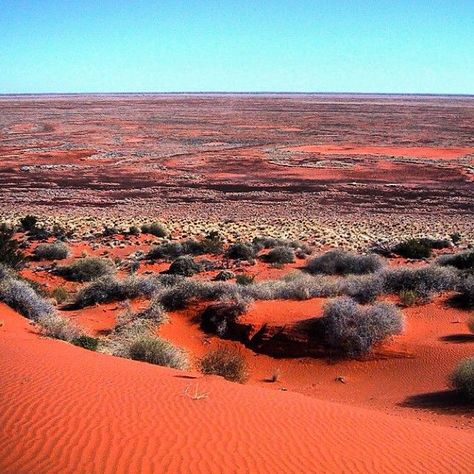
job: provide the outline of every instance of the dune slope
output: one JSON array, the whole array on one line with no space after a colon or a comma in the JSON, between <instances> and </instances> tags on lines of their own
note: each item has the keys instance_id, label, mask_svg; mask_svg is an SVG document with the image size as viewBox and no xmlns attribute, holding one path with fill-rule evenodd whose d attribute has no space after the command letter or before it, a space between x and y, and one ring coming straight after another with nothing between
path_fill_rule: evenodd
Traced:
<instances>
[{"instance_id":1,"label":"dune slope","mask_svg":"<svg viewBox=\"0 0 474 474\"><path fill-rule=\"evenodd\" d=\"M324 402L290 392L280 392L228 383L216 377L210 378L94 353L57 341L39 337L27 321L0 304L0 377L0 473L27 473L216 472L397 472L468 472L474 471L474 433L391 416L359 408ZM196 401L188 395L196 390L207 395Z\"/></svg>"}]
</instances>

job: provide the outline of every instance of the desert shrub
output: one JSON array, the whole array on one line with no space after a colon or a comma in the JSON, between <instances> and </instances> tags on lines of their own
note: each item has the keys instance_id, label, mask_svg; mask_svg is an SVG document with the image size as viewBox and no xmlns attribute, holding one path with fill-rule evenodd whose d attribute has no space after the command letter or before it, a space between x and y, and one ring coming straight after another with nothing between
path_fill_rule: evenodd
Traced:
<instances>
[{"instance_id":1,"label":"desert shrub","mask_svg":"<svg viewBox=\"0 0 474 474\"><path fill-rule=\"evenodd\" d=\"M62 304L67 298L68 297L68 293L65 287L62 286L58 286L51 292L51 296L55 299L58 304Z\"/></svg>"},{"instance_id":2,"label":"desert shrub","mask_svg":"<svg viewBox=\"0 0 474 474\"><path fill-rule=\"evenodd\" d=\"M130 276L124 280L119 280L110 275L106 275L94 281L80 289L75 298L73 306L77 308L83 308L87 306L115 301L121 301L135 298L139 296L149 296L155 292L157 288L157 284L146 278Z\"/></svg>"},{"instance_id":3,"label":"desert shrub","mask_svg":"<svg viewBox=\"0 0 474 474\"><path fill-rule=\"evenodd\" d=\"M133 225L129 227L128 234L131 235L136 236L140 235L140 230L137 226Z\"/></svg>"},{"instance_id":4,"label":"desert shrub","mask_svg":"<svg viewBox=\"0 0 474 474\"><path fill-rule=\"evenodd\" d=\"M359 356L368 353L376 343L380 342L389 336L401 333L404 327L404 320L400 312L395 306L388 303L379 303L369 306L360 306L352 299L348 297L341 297L328 302L324 309L324 340L326 345L341 355L352 356Z\"/></svg>"},{"instance_id":5,"label":"desert shrub","mask_svg":"<svg viewBox=\"0 0 474 474\"><path fill-rule=\"evenodd\" d=\"M0 281L9 278L14 278L15 276L15 274L13 270L9 267L1 263L0 264Z\"/></svg>"},{"instance_id":6,"label":"desert shrub","mask_svg":"<svg viewBox=\"0 0 474 474\"><path fill-rule=\"evenodd\" d=\"M382 260L377 256L373 254L367 255L358 255L336 249L328 252L309 261L307 265L307 269L310 273L317 274L341 275L354 274L361 274L372 273L378 270L382 267Z\"/></svg>"},{"instance_id":7,"label":"desert shrub","mask_svg":"<svg viewBox=\"0 0 474 474\"><path fill-rule=\"evenodd\" d=\"M41 335L70 342L76 338L81 337L81 331L73 324L68 319L61 317L54 313L51 313L38 319L37 322L40 328Z\"/></svg>"},{"instance_id":8,"label":"desert shrub","mask_svg":"<svg viewBox=\"0 0 474 474\"><path fill-rule=\"evenodd\" d=\"M469 318L468 319L467 324L470 331L470 332L474 333L474 314L471 314Z\"/></svg>"},{"instance_id":9,"label":"desert shrub","mask_svg":"<svg viewBox=\"0 0 474 474\"><path fill-rule=\"evenodd\" d=\"M474 401L474 356L463 360L459 363L451 375L450 380L454 388L464 395L465 397L471 401Z\"/></svg>"},{"instance_id":10,"label":"desert shrub","mask_svg":"<svg viewBox=\"0 0 474 474\"><path fill-rule=\"evenodd\" d=\"M229 381L243 383L248 379L248 366L243 354L237 349L232 347L222 346L224 347L219 347L205 354L199 361L199 367L202 373L209 375L218 375L223 377Z\"/></svg>"},{"instance_id":11,"label":"desert shrub","mask_svg":"<svg viewBox=\"0 0 474 474\"><path fill-rule=\"evenodd\" d=\"M76 337L71 340L71 343L75 345L91 351L96 351L98 346L99 340L100 339L89 336L85 335L81 335L81 336Z\"/></svg>"},{"instance_id":12,"label":"desert shrub","mask_svg":"<svg viewBox=\"0 0 474 474\"><path fill-rule=\"evenodd\" d=\"M160 223L156 222L154 223L142 225L141 229L143 233L145 233L153 235L157 237L165 237L168 235L168 231L164 225Z\"/></svg>"},{"instance_id":13,"label":"desert shrub","mask_svg":"<svg viewBox=\"0 0 474 474\"><path fill-rule=\"evenodd\" d=\"M443 249L451 247L452 242L448 239L438 239L426 237L420 239L421 242L427 245L432 249Z\"/></svg>"},{"instance_id":14,"label":"desert shrub","mask_svg":"<svg viewBox=\"0 0 474 474\"><path fill-rule=\"evenodd\" d=\"M227 258L237 260L245 260L251 262L255 260L256 252L254 248L251 244L243 242L238 242L229 246L225 254Z\"/></svg>"},{"instance_id":15,"label":"desert shrub","mask_svg":"<svg viewBox=\"0 0 474 474\"><path fill-rule=\"evenodd\" d=\"M461 234L458 232L456 232L450 235L451 241L452 241L454 245L458 245L460 242L462 238Z\"/></svg>"},{"instance_id":16,"label":"desert shrub","mask_svg":"<svg viewBox=\"0 0 474 474\"><path fill-rule=\"evenodd\" d=\"M432 247L429 242L423 239L417 239L413 238L396 244L393 248L393 252L405 258L416 259L422 259L430 257L432 252Z\"/></svg>"},{"instance_id":17,"label":"desert shrub","mask_svg":"<svg viewBox=\"0 0 474 474\"><path fill-rule=\"evenodd\" d=\"M38 218L36 216L32 215L26 215L26 216L20 219L20 224L22 228L25 232L32 231L36 226L38 222Z\"/></svg>"},{"instance_id":18,"label":"desert shrub","mask_svg":"<svg viewBox=\"0 0 474 474\"><path fill-rule=\"evenodd\" d=\"M376 272L375 274L361 275L352 275L341 281L339 291L340 293L351 297L361 304L366 304L375 301L378 296L383 293L383 282L379 275Z\"/></svg>"},{"instance_id":19,"label":"desert shrub","mask_svg":"<svg viewBox=\"0 0 474 474\"><path fill-rule=\"evenodd\" d=\"M24 316L35 321L54 313L54 309L51 304L36 293L31 286L25 282L10 278L5 278L0 281L0 300Z\"/></svg>"},{"instance_id":20,"label":"desert shrub","mask_svg":"<svg viewBox=\"0 0 474 474\"><path fill-rule=\"evenodd\" d=\"M451 299L451 303L457 306L468 309L474 308L474 275L469 275L461 280L457 288L457 292Z\"/></svg>"},{"instance_id":21,"label":"desert shrub","mask_svg":"<svg viewBox=\"0 0 474 474\"><path fill-rule=\"evenodd\" d=\"M60 260L64 259L68 257L69 251L68 247L65 243L58 241L59 242L41 244L37 246L34 252L34 257L41 260Z\"/></svg>"},{"instance_id":22,"label":"desert shrub","mask_svg":"<svg viewBox=\"0 0 474 474\"><path fill-rule=\"evenodd\" d=\"M183 309L188 305L191 300L198 298L202 295L202 291L204 283L191 280L186 280L176 285L171 287L160 295L160 302L166 310L176 310Z\"/></svg>"},{"instance_id":23,"label":"desert shrub","mask_svg":"<svg viewBox=\"0 0 474 474\"><path fill-rule=\"evenodd\" d=\"M456 271L451 268L434 265L413 268L409 267L402 267L385 269L380 275L383 280L384 292L391 294L399 294L404 291L412 291L416 293L423 299L429 299L433 294L446 291L453 290L457 285L459 280Z\"/></svg>"},{"instance_id":24,"label":"desert shrub","mask_svg":"<svg viewBox=\"0 0 474 474\"><path fill-rule=\"evenodd\" d=\"M423 300L417 292L413 290L402 290L399 295L400 302L403 306L408 307L413 306L423 301Z\"/></svg>"},{"instance_id":25,"label":"desert shrub","mask_svg":"<svg viewBox=\"0 0 474 474\"><path fill-rule=\"evenodd\" d=\"M211 304L203 311L200 317L200 324L202 329L207 332L215 334L221 337L231 337L235 332L234 324L238 318L240 316L245 313L249 305L249 301L241 297L230 299L226 298Z\"/></svg>"},{"instance_id":26,"label":"desert shrub","mask_svg":"<svg viewBox=\"0 0 474 474\"><path fill-rule=\"evenodd\" d=\"M283 264L292 263L295 261L295 252L292 248L283 246L277 246L269 251L267 254L262 257L262 259L269 263Z\"/></svg>"},{"instance_id":27,"label":"desert shrub","mask_svg":"<svg viewBox=\"0 0 474 474\"><path fill-rule=\"evenodd\" d=\"M222 270L215 276L214 280L217 281L226 281L235 278L235 273L229 270Z\"/></svg>"},{"instance_id":28,"label":"desert shrub","mask_svg":"<svg viewBox=\"0 0 474 474\"><path fill-rule=\"evenodd\" d=\"M451 254L443 255L438 258L436 262L438 265L445 266L451 266L456 268L460 270L474 270L474 253L473 249L468 251L462 252L455 254Z\"/></svg>"},{"instance_id":29,"label":"desert shrub","mask_svg":"<svg viewBox=\"0 0 474 474\"><path fill-rule=\"evenodd\" d=\"M312 276L300 272L287 275L279 280L269 280L252 284L242 289L243 294L257 300L269 300L273 299L294 300L304 300L315 297L323 297L334 296L339 293L339 286L337 282L325 276L320 275Z\"/></svg>"},{"instance_id":30,"label":"desert shrub","mask_svg":"<svg viewBox=\"0 0 474 474\"><path fill-rule=\"evenodd\" d=\"M186 353L181 349L176 347L168 341L159 337L153 336L144 336L133 341L129 348L129 354L132 359L146 362L162 366L165 366L185 370L188 366L188 358Z\"/></svg>"},{"instance_id":31,"label":"desert shrub","mask_svg":"<svg viewBox=\"0 0 474 474\"><path fill-rule=\"evenodd\" d=\"M167 272L170 274L186 276L187 277L193 276L201 271L201 265L194 260L191 256L187 255L186 256L182 256L173 261L169 268Z\"/></svg>"},{"instance_id":32,"label":"desert shrub","mask_svg":"<svg viewBox=\"0 0 474 474\"><path fill-rule=\"evenodd\" d=\"M68 265L57 267L55 271L56 274L63 277L68 280L72 281L85 282L93 280L112 273L115 271L114 265L110 260L96 257L85 257L79 259Z\"/></svg>"},{"instance_id":33,"label":"desert shrub","mask_svg":"<svg viewBox=\"0 0 474 474\"><path fill-rule=\"evenodd\" d=\"M178 242L167 242L160 245L155 246L150 249L145 258L148 260L169 259L173 259L185 254L182 244Z\"/></svg>"},{"instance_id":34,"label":"desert shrub","mask_svg":"<svg viewBox=\"0 0 474 474\"><path fill-rule=\"evenodd\" d=\"M13 238L14 234L14 229L10 228L6 224L2 223L0 226L0 263L15 269L19 269L24 265L25 257L23 253L19 249L19 243Z\"/></svg>"},{"instance_id":35,"label":"desert shrub","mask_svg":"<svg viewBox=\"0 0 474 474\"><path fill-rule=\"evenodd\" d=\"M254 248L258 251L264 249L272 249L279 246L288 247L292 248L295 252L301 255L309 255L311 252L311 247L305 243L295 240L293 241L285 239L269 237L261 236L256 236L252 241Z\"/></svg>"},{"instance_id":36,"label":"desert shrub","mask_svg":"<svg viewBox=\"0 0 474 474\"><path fill-rule=\"evenodd\" d=\"M204 253L216 255L222 254L224 249L224 243L222 238L217 231L209 231L202 242L202 246L204 251Z\"/></svg>"},{"instance_id":37,"label":"desert shrub","mask_svg":"<svg viewBox=\"0 0 474 474\"><path fill-rule=\"evenodd\" d=\"M168 316L159 299L160 298L154 298L146 308L138 312L133 315L134 318L143 319L153 321L154 325L157 326L167 321L168 320Z\"/></svg>"},{"instance_id":38,"label":"desert shrub","mask_svg":"<svg viewBox=\"0 0 474 474\"><path fill-rule=\"evenodd\" d=\"M254 275L244 274L240 274L236 276L236 283L239 285L245 286L253 284L254 280L255 282L255 277Z\"/></svg>"}]
</instances>

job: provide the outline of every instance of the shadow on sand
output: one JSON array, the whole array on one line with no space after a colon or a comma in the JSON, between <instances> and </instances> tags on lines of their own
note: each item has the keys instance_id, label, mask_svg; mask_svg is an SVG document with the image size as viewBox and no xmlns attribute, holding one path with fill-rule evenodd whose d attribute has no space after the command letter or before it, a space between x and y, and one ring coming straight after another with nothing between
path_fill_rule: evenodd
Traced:
<instances>
[{"instance_id":1,"label":"shadow on sand","mask_svg":"<svg viewBox=\"0 0 474 474\"><path fill-rule=\"evenodd\" d=\"M474 334L453 334L445 336L444 336L439 339L444 342L456 343L460 344L463 343L467 343L474 342Z\"/></svg>"},{"instance_id":2,"label":"shadow on sand","mask_svg":"<svg viewBox=\"0 0 474 474\"><path fill-rule=\"evenodd\" d=\"M400 403L398 405L402 407L424 409L438 413L453 414L464 414L474 418L474 404L465 399L460 393L455 390L445 390L443 391L429 392L410 396Z\"/></svg>"}]
</instances>

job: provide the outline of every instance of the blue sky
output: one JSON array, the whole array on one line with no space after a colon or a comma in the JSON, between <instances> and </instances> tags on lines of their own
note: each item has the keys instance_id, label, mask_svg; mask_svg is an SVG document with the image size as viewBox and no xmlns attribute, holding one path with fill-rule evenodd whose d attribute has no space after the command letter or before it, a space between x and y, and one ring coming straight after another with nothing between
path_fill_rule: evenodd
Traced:
<instances>
[{"instance_id":1,"label":"blue sky","mask_svg":"<svg viewBox=\"0 0 474 474\"><path fill-rule=\"evenodd\" d=\"M448 93L474 94L474 0L395 0L391 1L335 0L259 0L177 0L173 1L129 0L76 0L0 0L0 93L29 92L278 91Z\"/></svg>"}]
</instances>

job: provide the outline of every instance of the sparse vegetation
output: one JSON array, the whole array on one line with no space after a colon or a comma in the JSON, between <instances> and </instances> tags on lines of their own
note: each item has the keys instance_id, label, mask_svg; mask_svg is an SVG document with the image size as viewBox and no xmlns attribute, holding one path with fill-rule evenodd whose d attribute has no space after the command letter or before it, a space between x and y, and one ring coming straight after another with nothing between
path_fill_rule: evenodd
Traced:
<instances>
[{"instance_id":1,"label":"sparse vegetation","mask_svg":"<svg viewBox=\"0 0 474 474\"><path fill-rule=\"evenodd\" d=\"M69 265L61 266L57 267L55 271L57 275L61 276L70 281L85 282L94 280L103 276L112 274L115 270L113 262L107 259L96 257L84 257L75 261Z\"/></svg>"},{"instance_id":2,"label":"sparse vegetation","mask_svg":"<svg viewBox=\"0 0 474 474\"><path fill-rule=\"evenodd\" d=\"M34 252L34 257L40 260L60 260L64 259L68 257L69 251L68 247L64 242L58 241L59 242L41 244L37 246Z\"/></svg>"},{"instance_id":3,"label":"sparse vegetation","mask_svg":"<svg viewBox=\"0 0 474 474\"><path fill-rule=\"evenodd\" d=\"M156 336L144 336L133 341L129 348L129 354L132 359L146 362L154 364L183 370L189 366L187 354L183 350L176 347L168 341Z\"/></svg>"},{"instance_id":4,"label":"sparse vegetation","mask_svg":"<svg viewBox=\"0 0 474 474\"><path fill-rule=\"evenodd\" d=\"M348 297L341 297L328 302L324 309L324 340L326 345L337 353L345 356L356 357L369 353L375 344L379 343L389 336L401 333L404 328L404 319L400 312L394 305L387 303L379 303L369 306L358 305L354 300Z\"/></svg>"},{"instance_id":5,"label":"sparse vegetation","mask_svg":"<svg viewBox=\"0 0 474 474\"><path fill-rule=\"evenodd\" d=\"M243 383L247 381L249 375L248 366L242 353L237 348L226 346L221 346L205 354L199 361L200 370L205 374L210 375L218 375L223 377L227 380L234 382Z\"/></svg>"},{"instance_id":6,"label":"sparse vegetation","mask_svg":"<svg viewBox=\"0 0 474 474\"><path fill-rule=\"evenodd\" d=\"M190 277L200 272L202 269L201 265L194 260L191 256L187 255L186 256L182 256L173 261L168 270L169 274L179 275L187 277Z\"/></svg>"},{"instance_id":7,"label":"sparse vegetation","mask_svg":"<svg viewBox=\"0 0 474 474\"><path fill-rule=\"evenodd\" d=\"M245 313L249 305L249 301L241 297L236 297L231 299L225 298L209 305L201 314L200 319L201 328L207 332L219 335L221 337L228 337L230 338L236 335L236 330L234 325L239 316Z\"/></svg>"},{"instance_id":8,"label":"sparse vegetation","mask_svg":"<svg viewBox=\"0 0 474 474\"><path fill-rule=\"evenodd\" d=\"M71 340L71 343L75 345L91 351L96 351L98 347L99 340L100 339L85 335L81 335L81 336L76 337Z\"/></svg>"},{"instance_id":9,"label":"sparse vegetation","mask_svg":"<svg viewBox=\"0 0 474 474\"><path fill-rule=\"evenodd\" d=\"M283 246L277 246L269 251L269 252L262 257L262 259L269 263L278 264L284 264L293 263L295 260L295 252L292 248Z\"/></svg>"},{"instance_id":10,"label":"sparse vegetation","mask_svg":"<svg viewBox=\"0 0 474 474\"><path fill-rule=\"evenodd\" d=\"M405 258L416 259L421 259L430 258L432 251L432 247L429 242L423 239L410 239L399 243L393 247L393 252L400 256Z\"/></svg>"},{"instance_id":11,"label":"sparse vegetation","mask_svg":"<svg viewBox=\"0 0 474 474\"><path fill-rule=\"evenodd\" d=\"M422 299L427 300L434 294L455 289L460 281L455 269L433 265L419 267L402 267L385 269L380 276L383 281L384 289L385 293L392 294L400 294L405 291L413 291Z\"/></svg>"},{"instance_id":12,"label":"sparse vegetation","mask_svg":"<svg viewBox=\"0 0 474 474\"><path fill-rule=\"evenodd\" d=\"M64 286L58 286L52 291L51 295L57 303L57 304L61 304L66 300L68 296L68 292Z\"/></svg>"},{"instance_id":13,"label":"sparse vegetation","mask_svg":"<svg viewBox=\"0 0 474 474\"><path fill-rule=\"evenodd\" d=\"M250 243L242 242L238 242L229 246L225 254L227 258L235 260L241 260L251 262L253 262L256 256L256 252L254 248Z\"/></svg>"},{"instance_id":14,"label":"sparse vegetation","mask_svg":"<svg viewBox=\"0 0 474 474\"><path fill-rule=\"evenodd\" d=\"M399 295L401 305L407 307L413 306L417 304L421 301L423 300L417 292L413 290L402 290Z\"/></svg>"},{"instance_id":15,"label":"sparse vegetation","mask_svg":"<svg viewBox=\"0 0 474 474\"><path fill-rule=\"evenodd\" d=\"M240 274L236 276L236 283L239 285L245 286L253 284L255 280L255 276L254 275L244 274Z\"/></svg>"},{"instance_id":16,"label":"sparse vegetation","mask_svg":"<svg viewBox=\"0 0 474 474\"><path fill-rule=\"evenodd\" d=\"M341 250L332 250L309 261L307 265L307 269L310 273L317 274L340 275L373 273L382 267L382 262L381 258L374 254L364 255L359 255Z\"/></svg>"},{"instance_id":17,"label":"sparse vegetation","mask_svg":"<svg viewBox=\"0 0 474 474\"><path fill-rule=\"evenodd\" d=\"M19 269L24 265L25 257L19 248L19 242L13 238L15 233L13 228L8 227L6 224L2 223L0 226L0 263L15 269Z\"/></svg>"},{"instance_id":18,"label":"sparse vegetation","mask_svg":"<svg viewBox=\"0 0 474 474\"><path fill-rule=\"evenodd\" d=\"M52 338L63 340L71 343L74 339L80 338L82 334L79 328L77 327L67 319L63 317L61 317L54 313L50 313L49 315L43 316L37 320L42 335Z\"/></svg>"},{"instance_id":19,"label":"sparse vegetation","mask_svg":"<svg viewBox=\"0 0 474 474\"><path fill-rule=\"evenodd\" d=\"M467 251L454 254L449 254L440 256L437 260L437 265L447 266L451 266L456 268L460 270L465 270L474 272L474 250Z\"/></svg>"},{"instance_id":20,"label":"sparse vegetation","mask_svg":"<svg viewBox=\"0 0 474 474\"><path fill-rule=\"evenodd\" d=\"M96 304L114 301L121 301L134 298L143 295L152 295L160 284L143 277L136 277L132 276L123 280L119 280L112 276L106 275L94 281L80 289L75 298L73 307L82 308Z\"/></svg>"},{"instance_id":21,"label":"sparse vegetation","mask_svg":"<svg viewBox=\"0 0 474 474\"><path fill-rule=\"evenodd\" d=\"M451 302L453 305L468 309L474 308L474 275L469 275L461 280L457 288L457 293L451 298Z\"/></svg>"},{"instance_id":22,"label":"sparse vegetation","mask_svg":"<svg viewBox=\"0 0 474 474\"><path fill-rule=\"evenodd\" d=\"M154 223L142 225L141 229L143 233L154 235L156 237L163 238L167 236L168 235L168 231L164 225L160 223L156 222L154 222Z\"/></svg>"},{"instance_id":23,"label":"sparse vegetation","mask_svg":"<svg viewBox=\"0 0 474 474\"><path fill-rule=\"evenodd\" d=\"M0 280L0 300L24 316L37 322L41 318L48 316L54 313L54 308L50 303L37 294L31 286L25 282L12 278L4 278Z\"/></svg>"},{"instance_id":24,"label":"sparse vegetation","mask_svg":"<svg viewBox=\"0 0 474 474\"><path fill-rule=\"evenodd\" d=\"M474 402L474 356L463 360L459 363L453 372L450 378L452 384L454 388L458 390L462 395L472 402Z\"/></svg>"}]
</instances>

